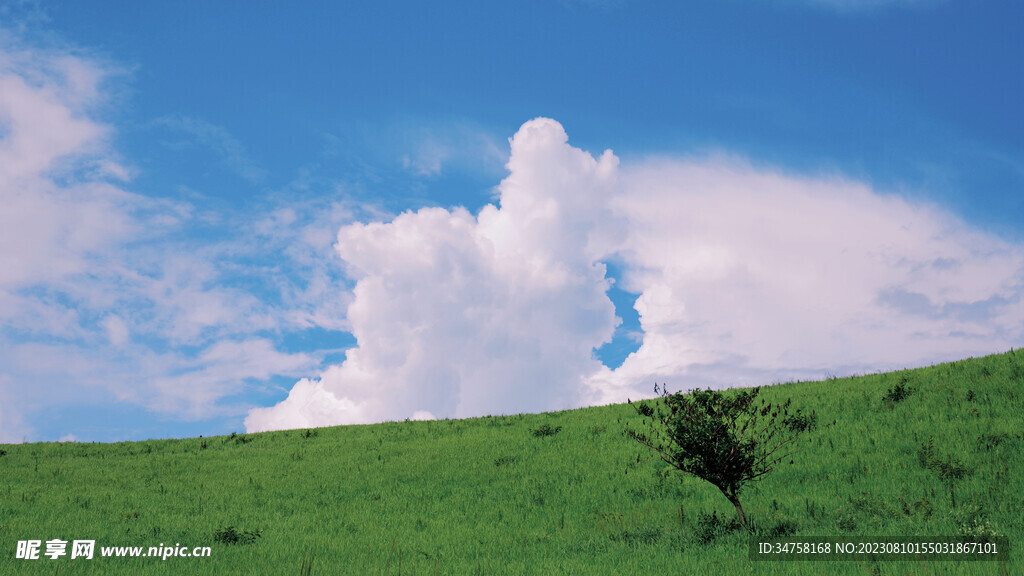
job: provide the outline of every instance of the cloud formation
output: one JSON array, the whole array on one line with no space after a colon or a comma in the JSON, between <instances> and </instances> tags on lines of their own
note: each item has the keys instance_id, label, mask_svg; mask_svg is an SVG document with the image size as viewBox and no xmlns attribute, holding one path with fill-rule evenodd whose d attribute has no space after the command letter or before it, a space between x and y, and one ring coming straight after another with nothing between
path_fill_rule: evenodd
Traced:
<instances>
[{"instance_id":1,"label":"cloud formation","mask_svg":"<svg viewBox=\"0 0 1024 576\"><path fill-rule=\"evenodd\" d=\"M404 169L421 178L432 178L440 176L452 166L475 172L499 172L506 159L506 151L502 149L502 144L481 127L462 119L447 119L443 121L427 121L419 119L409 119L390 130L390 138L396 141L394 145L406 151L399 158ZM375 139L380 139L380 134L374 134Z\"/></svg>"},{"instance_id":2,"label":"cloud formation","mask_svg":"<svg viewBox=\"0 0 1024 576\"><path fill-rule=\"evenodd\" d=\"M609 153L597 159L568 145L563 128L552 120L541 119L526 124L511 141L510 175L500 184L500 207L488 205L475 217L464 209L427 208L402 214L389 223L350 224L339 231L336 248L356 286L347 317L360 346L348 352L345 362L326 371L318 380L302 379L276 407L253 410L245 421L248 430L365 422L387 419L464 416L574 406L583 390L584 377L599 368L591 350L610 339L615 326L614 307L606 297L605 267L597 262L611 245L605 234L616 226L605 208L616 187L616 159Z\"/></svg>"},{"instance_id":3,"label":"cloud formation","mask_svg":"<svg viewBox=\"0 0 1024 576\"><path fill-rule=\"evenodd\" d=\"M54 280L87 269L86 254L100 250L133 234L133 223L126 217L124 206L129 198L104 180L123 175L125 171L108 152L105 140L108 129L85 116L97 103L98 84L108 72L95 63L79 60L62 55L18 50L0 45L0 193L4 208L0 213L0 287L22 286L35 282ZM93 177L62 186L57 182L82 171Z\"/></svg>"},{"instance_id":4,"label":"cloud formation","mask_svg":"<svg viewBox=\"0 0 1024 576\"><path fill-rule=\"evenodd\" d=\"M110 146L113 128L98 119L109 103L107 83L120 72L102 62L62 49L32 49L0 34L0 231L0 442L35 438L41 411L59 415L61 406L133 406L170 419L239 418L252 430L361 422L549 410L639 397L657 380L678 388L736 385L912 365L1005 349L1024 341L1024 253L1022 247L972 229L938 208L918 205L843 179L796 176L727 159L650 159L621 167L611 151L595 156L571 146L561 125L545 118L527 122L510 141L508 175L497 188L498 202L479 210L426 208L392 217L344 200L342 193L297 202L289 189L235 213L214 213L185 201L156 199L130 190L133 170ZM462 162L490 161L501 155L473 130L432 130L409 141L426 143L423 154L410 156L409 168L428 178ZM613 261L621 272L621 286L637 294L643 344L612 371L594 359L594 350L611 339L617 324L604 263ZM326 350L284 350L282 334L303 331L351 331L358 343L341 364L322 369ZM197 120L174 126L217 151L245 180L261 177L229 134ZM320 371L319 378L301 378L277 406L248 410L276 377L298 378Z\"/></svg>"},{"instance_id":5,"label":"cloud formation","mask_svg":"<svg viewBox=\"0 0 1024 576\"><path fill-rule=\"evenodd\" d=\"M129 191L131 171L109 144L113 128L97 119L109 104L109 84L121 72L110 65L65 49L30 45L0 30L0 206L0 344L0 443L38 438L32 415L38 410L59 410L61 406L126 402L175 419L198 419L226 413L236 417L249 407L244 401L222 406L221 401L277 376L297 377L319 368L316 351L284 353L265 334L326 324L336 327L346 295L317 286L334 281L342 271L320 256L313 265L310 253L330 251L330 234L325 240L319 230L335 230L347 216L318 203L315 218L302 207L292 208L294 218L280 226L248 213L243 220L258 223L256 233L215 243L181 240L180 232L195 225L195 206L182 202L155 199ZM178 127L226 146L227 159L241 162L222 133L194 121ZM239 287L246 275L259 277L261 291ZM274 257L276 274L269 274L258 258ZM243 216L217 215L218 222Z\"/></svg>"},{"instance_id":6,"label":"cloud formation","mask_svg":"<svg viewBox=\"0 0 1024 576\"><path fill-rule=\"evenodd\" d=\"M657 381L675 387L757 385L781 379L820 378L827 372L868 372L1002 351L1024 342L1024 248L974 230L936 207L913 204L893 195L880 195L863 184L832 178L807 178L754 168L736 160L708 159L698 161L656 160L629 169L614 209L628 220L630 234L619 255L626 263L622 287L640 295L636 304L644 334L643 345L615 371L604 369L590 380L598 401L616 401Z\"/></svg>"},{"instance_id":7,"label":"cloud formation","mask_svg":"<svg viewBox=\"0 0 1024 576\"><path fill-rule=\"evenodd\" d=\"M261 168L250 158L242 144L224 128L196 118L180 116L169 116L157 120L156 125L190 136L191 141L168 144L174 147L187 147L193 145L202 145L218 157L223 166L238 176L252 183L259 183L266 175L265 171Z\"/></svg>"},{"instance_id":8,"label":"cloud formation","mask_svg":"<svg viewBox=\"0 0 1024 576\"><path fill-rule=\"evenodd\" d=\"M356 287L346 316L359 345L317 379L301 379L279 405L252 410L245 422L249 431L425 417L451 417L547 410L618 401L649 394L655 381L677 387L754 385L784 379L912 365L1006 349L1024 341L1024 249L973 229L937 208L914 204L843 179L794 176L728 159L651 159L621 169L610 150L596 158L569 145L563 128L551 119L528 121L511 140L509 175L499 186L499 206L487 205L475 216L464 209L429 208L400 215L391 221L342 226L335 247ZM616 324L603 262L614 259L621 268L623 288L639 295L636 304L644 334L641 347L613 371L593 360L593 350L610 339Z\"/></svg>"}]
</instances>

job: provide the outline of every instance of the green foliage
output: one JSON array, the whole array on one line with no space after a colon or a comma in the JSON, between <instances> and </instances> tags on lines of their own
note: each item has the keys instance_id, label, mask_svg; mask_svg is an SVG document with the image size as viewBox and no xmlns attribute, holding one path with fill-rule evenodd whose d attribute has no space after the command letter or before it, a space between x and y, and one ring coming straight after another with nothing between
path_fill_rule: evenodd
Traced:
<instances>
[{"instance_id":1,"label":"green foliage","mask_svg":"<svg viewBox=\"0 0 1024 576\"><path fill-rule=\"evenodd\" d=\"M909 375L903 374L897 384L889 388L883 397L883 401L891 405L901 402L911 395L915 390L908 384L909 380Z\"/></svg>"},{"instance_id":2,"label":"green foliage","mask_svg":"<svg viewBox=\"0 0 1024 576\"><path fill-rule=\"evenodd\" d=\"M562 426L552 426L548 423L544 423L536 428L529 428L532 435L536 437L545 437L557 435L562 430Z\"/></svg>"},{"instance_id":3,"label":"green foliage","mask_svg":"<svg viewBox=\"0 0 1024 576\"><path fill-rule=\"evenodd\" d=\"M515 463L518 457L510 455L506 455L498 458L494 462L495 466L498 467L510 465Z\"/></svg>"},{"instance_id":4,"label":"green foliage","mask_svg":"<svg viewBox=\"0 0 1024 576\"><path fill-rule=\"evenodd\" d=\"M655 393L659 395L652 405L642 401L636 408L638 414L644 418L645 430L626 428L626 434L642 445L652 450L666 463L681 471L706 481L717 487L736 508L740 524L746 525L746 520L738 496L746 484L770 473L778 464L790 455L784 450L796 441L798 435L814 426L817 414L806 415L800 410L789 411L791 400L775 405L762 399L758 404L759 387L728 394L717 390L692 390L690 394L672 393L655 385Z\"/></svg>"},{"instance_id":5,"label":"green foliage","mask_svg":"<svg viewBox=\"0 0 1024 576\"><path fill-rule=\"evenodd\" d=\"M809 415L798 410L793 413L785 422L784 424L790 431L799 433L811 431L817 428L817 414L813 410Z\"/></svg>"},{"instance_id":6,"label":"green foliage","mask_svg":"<svg viewBox=\"0 0 1024 576\"><path fill-rule=\"evenodd\" d=\"M214 530L212 537L214 542L225 544L249 544L254 542L263 535L260 530L253 531L236 529L232 524L228 526Z\"/></svg>"},{"instance_id":7,"label":"green foliage","mask_svg":"<svg viewBox=\"0 0 1024 576\"><path fill-rule=\"evenodd\" d=\"M253 440L252 436L242 435L233 432L227 439L227 441L232 441L237 444L247 444Z\"/></svg>"}]
</instances>

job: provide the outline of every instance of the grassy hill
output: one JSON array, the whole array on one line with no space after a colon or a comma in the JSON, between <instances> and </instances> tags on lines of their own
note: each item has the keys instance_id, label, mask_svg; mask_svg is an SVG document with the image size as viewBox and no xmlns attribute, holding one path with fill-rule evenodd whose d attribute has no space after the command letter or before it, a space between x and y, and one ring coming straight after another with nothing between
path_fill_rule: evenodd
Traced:
<instances>
[{"instance_id":1,"label":"grassy hill","mask_svg":"<svg viewBox=\"0 0 1024 576\"><path fill-rule=\"evenodd\" d=\"M1018 552L1009 562L753 562L747 557L748 535L732 526L733 507L713 486L670 470L621 433L625 423L639 418L630 406L617 405L553 413L425 422L406 422L203 438L107 444L47 443L0 446L0 574L783 574L1022 574ZM1024 530L1024 350L910 371L765 387L761 393L771 400L786 398L818 415L818 426L805 435L794 458L743 494L744 507L759 535L814 536L1004 536L1019 547ZM958 458L974 472L956 485L956 508L939 475L919 465L919 452L930 437L937 456ZM209 558L100 557L100 547L176 546L210 546ZM45 557L46 540L96 540L95 559L60 557ZM18 540L44 540L39 560L15 560Z\"/></svg>"}]
</instances>

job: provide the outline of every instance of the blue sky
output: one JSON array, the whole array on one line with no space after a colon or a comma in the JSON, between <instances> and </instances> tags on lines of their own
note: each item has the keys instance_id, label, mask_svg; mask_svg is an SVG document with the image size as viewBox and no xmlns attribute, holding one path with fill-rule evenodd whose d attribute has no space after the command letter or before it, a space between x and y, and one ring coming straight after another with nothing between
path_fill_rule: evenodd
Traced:
<instances>
[{"instance_id":1,"label":"blue sky","mask_svg":"<svg viewBox=\"0 0 1024 576\"><path fill-rule=\"evenodd\" d=\"M913 0L654 2L564 0L508 3L270 3L7 2L0 5L0 193L6 197L0 243L0 441L145 439L317 425L556 409L635 398L662 381L676 388L747 385L889 369L1005 350L1024 343L1024 132L1023 7L1012 1Z\"/></svg>"}]
</instances>

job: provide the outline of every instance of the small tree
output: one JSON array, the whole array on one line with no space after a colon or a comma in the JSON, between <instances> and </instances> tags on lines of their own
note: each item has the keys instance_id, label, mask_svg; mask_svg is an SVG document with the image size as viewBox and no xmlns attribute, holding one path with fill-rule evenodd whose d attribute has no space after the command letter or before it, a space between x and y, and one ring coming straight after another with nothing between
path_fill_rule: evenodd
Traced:
<instances>
[{"instance_id":1,"label":"small tree","mask_svg":"<svg viewBox=\"0 0 1024 576\"><path fill-rule=\"evenodd\" d=\"M626 434L656 453L668 464L679 470L702 479L717 487L735 507L741 525L747 526L739 495L746 483L763 478L790 454L783 449L795 442L800 434L812 427L817 417L809 417L797 409L790 414L790 399L780 405L755 401L761 389L755 388L729 394L714 390L693 390L688 396L678 392L671 394L655 385L657 397L652 404L640 401L635 408L644 418L645 431L626 428Z\"/></svg>"}]
</instances>

